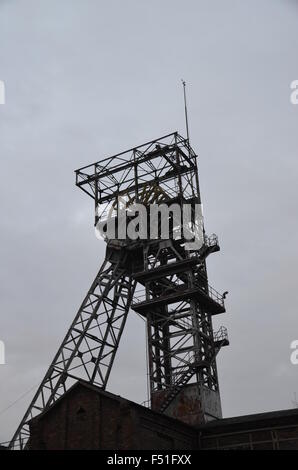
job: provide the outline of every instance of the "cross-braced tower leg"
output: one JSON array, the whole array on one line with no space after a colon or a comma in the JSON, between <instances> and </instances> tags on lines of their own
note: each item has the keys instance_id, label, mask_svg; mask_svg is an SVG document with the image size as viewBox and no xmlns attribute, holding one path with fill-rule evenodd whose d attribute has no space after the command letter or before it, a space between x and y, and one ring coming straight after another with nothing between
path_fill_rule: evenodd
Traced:
<instances>
[{"instance_id":1,"label":"cross-braced tower leg","mask_svg":"<svg viewBox=\"0 0 298 470\"><path fill-rule=\"evenodd\" d=\"M144 286L143 293L131 307L145 317L147 322L149 371L150 384L151 407L194 424L198 424L212 418L219 418L221 413L216 361L216 356L221 346L228 344L226 332L223 328L218 342L214 337L212 316L225 311L222 297L208 285L205 259L208 249L219 249L216 238L209 239L205 237L204 246L191 256L180 242L173 240L150 242L145 249L145 270L134 275L140 284ZM206 401L212 405L208 408Z\"/></svg>"},{"instance_id":2,"label":"cross-braced tower leg","mask_svg":"<svg viewBox=\"0 0 298 470\"><path fill-rule=\"evenodd\" d=\"M135 285L127 269L128 263L126 250L108 247L106 257L57 353L18 428L10 444L10 448L24 448L30 435L28 421L45 410L67 391L77 380L85 380L98 386L105 388L108 380L132 299Z\"/></svg>"}]
</instances>

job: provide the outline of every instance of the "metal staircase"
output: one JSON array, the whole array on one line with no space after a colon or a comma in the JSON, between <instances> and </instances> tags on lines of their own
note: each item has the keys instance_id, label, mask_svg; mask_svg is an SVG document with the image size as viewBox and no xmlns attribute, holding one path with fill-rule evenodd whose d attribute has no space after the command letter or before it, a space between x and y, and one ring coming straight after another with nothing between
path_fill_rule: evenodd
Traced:
<instances>
[{"instance_id":1,"label":"metal staircase","mask_svg":"<svg viewBox=\"0 0 298 470\"><path fill-rule=\"evenodd\" d=\"M195 360L195 355L188 355L188 363L183 367L180 370L179 376L176 376L176 379L173 385L169 389L159 409L160 412L164 412L174 399L189 381L198 370L205 365L203 361L199 362ZM218 331L214 333L214 340L215 348L214 355L211 360L214 361L221 348L229 345L228 335L226 326L221 326Z\"/></svg>"}]
</instances>

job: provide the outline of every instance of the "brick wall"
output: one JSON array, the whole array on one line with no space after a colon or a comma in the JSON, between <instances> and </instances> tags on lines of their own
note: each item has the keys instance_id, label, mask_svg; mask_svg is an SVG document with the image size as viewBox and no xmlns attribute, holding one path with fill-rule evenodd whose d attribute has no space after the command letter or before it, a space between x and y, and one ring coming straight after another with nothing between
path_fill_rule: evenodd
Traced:
<instances>
[{"instance_id":1,"label":"brick wall","mask_svg":"<svg viewBox=\"0 0 298 470\"><path fill-rule=\"evenodd\" d=\"M108 450L167 449L192 448L196 446L196 431L190 427L184 424L114 395L99 391L94 388L78 384L72 389L47 412L33 419L30 424L30 449L101 449Z\"/></svg>"},{"instance_id":2,"label":"brick wall","mask_svg":"<svg viewBox=\"0 0 298 470\"><path fill-rule=\"evenodd\" d=\"M133 450L230 449L294 449L298 450L298 409L224 419L211 422L199 427L190 426L180 421L151 410L85 383L77 383L59 400L46 412L31 420L30 425L31 436L30 441L30 449L74 449Z\"/></svg>"},{"instance_id":3,"label":"brick wall","mask_svg":"<svg viewBox=\"0 0 298 470\"><path fill-rule=\"evenodd\" d=\"M292 449L298 450L298 410L286 410L281 411L221 420L204 426L201 430L200 439L201 448L211 450L216 449L261 450L275 450Z\"/></svg>"}]
</instances>

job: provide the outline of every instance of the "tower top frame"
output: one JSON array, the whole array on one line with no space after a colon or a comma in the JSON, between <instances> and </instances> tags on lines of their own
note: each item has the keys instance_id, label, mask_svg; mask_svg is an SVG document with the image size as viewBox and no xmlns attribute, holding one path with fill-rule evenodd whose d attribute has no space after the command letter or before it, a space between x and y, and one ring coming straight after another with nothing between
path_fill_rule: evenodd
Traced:
<instances>
[{"instance_id":1,"label":"tower top frame","mask_svg":"<svg viewBox=\"0 0 298 470\"><path fill-rule=\"evenodd\" d=\"M165 190L170 200L179 198L184 200L195 199L200 199L197 172L197 156L191 147L188 140L183 137L177 131L137 146L76 170L76 185L94 199L96 204L108 203L120 196L127 195L137 201L142 190L149 185L158 184Z\"/></svg>"}]
</instances>

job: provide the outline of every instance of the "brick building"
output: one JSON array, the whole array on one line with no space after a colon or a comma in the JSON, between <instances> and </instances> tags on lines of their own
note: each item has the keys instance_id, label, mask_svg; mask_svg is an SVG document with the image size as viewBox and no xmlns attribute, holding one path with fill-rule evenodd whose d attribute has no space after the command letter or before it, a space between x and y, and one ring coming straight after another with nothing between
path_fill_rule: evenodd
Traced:
<instances>
[{"instance_id":1,"label":"brick building","mask_svg":"<svg viewBox=\"0 0 298 470\"><path fill-rule=\"evenodd\" d=\"M226 449L298 449L298 409L289 410L223 419L210 422L202 426L191 426L180 421L157 412L83 382L78 382L48 410L31 420L30 425L30 449L76 449L133 450Z\"/></svg>"}]
</instances>

